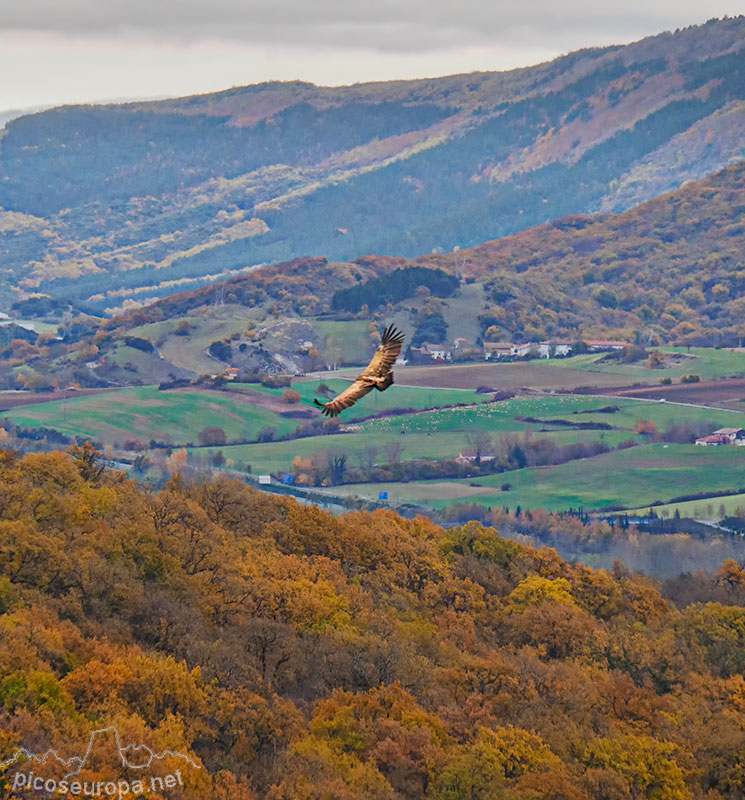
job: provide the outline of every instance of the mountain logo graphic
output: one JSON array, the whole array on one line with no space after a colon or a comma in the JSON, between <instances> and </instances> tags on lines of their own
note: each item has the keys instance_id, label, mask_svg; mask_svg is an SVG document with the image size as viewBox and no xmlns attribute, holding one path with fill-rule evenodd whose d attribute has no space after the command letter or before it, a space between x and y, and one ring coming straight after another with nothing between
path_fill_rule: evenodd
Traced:
<instances>
[{"instance_id":1,"label":"mountain logo graphic","mask_svg":"<svg viewBox=\"0 0 745 800\"><path fill-rule=\"evenodd\" d=\"M50 749L43 753L34 753L25 748L19 748L10 759L0 762L0 771L22 764L24 768L33 767L33 771L26 773L16 772L13 782L13 790L26 789L61 794L85 794L93 796L123 796L132 791L146 791L148 782L154 790L184 785L180 769L164 776L144 776L133 783L123 780L82 784L75 780L86 766L94 750L99 756L97 761L101 761L101 752L105 756L104 761L114 765L118 760L122 768L140 771L159 765L167 759L177 759L194 768L201 769L200 765L187 755L178 751L166 750L157 753L145 744L122 745L120 734L114 725L91 731L86 749L82 756L63 757L56 749ZM64 771L64 777L60 780L38 774L39 768L46 767L58 775Z\"/></svg>"}]
</instances>

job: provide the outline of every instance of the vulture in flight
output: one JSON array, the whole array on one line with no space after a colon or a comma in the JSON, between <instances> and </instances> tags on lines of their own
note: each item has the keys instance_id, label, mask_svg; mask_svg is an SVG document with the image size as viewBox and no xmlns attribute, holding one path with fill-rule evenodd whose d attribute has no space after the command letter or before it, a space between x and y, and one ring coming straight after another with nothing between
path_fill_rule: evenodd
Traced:
<instances>
[{"instance_id":1,"label":"vulture in flight","mask_svg":"<svg viewBox=\"0 0 745 800\"><path fill-rule=\"evenodd\" d=\"M383 332L381 342L365 371L355 379L353 383L328 403L322 403L315 399L314 404L322 409L322 414L332 417L336 416L343 410L352 406L362 397L374 389L382 392L394 383L391 368L401 351L404 340L404 334L396 330L393 325L389 325Z\"/></svg>"}]
</instances>

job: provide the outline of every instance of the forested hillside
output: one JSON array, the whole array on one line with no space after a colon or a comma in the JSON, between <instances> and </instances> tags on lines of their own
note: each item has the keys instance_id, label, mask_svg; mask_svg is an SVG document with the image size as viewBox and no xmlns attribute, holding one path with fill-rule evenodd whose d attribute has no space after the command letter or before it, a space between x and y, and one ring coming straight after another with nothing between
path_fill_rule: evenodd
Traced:
<instances>
[{"instance_id":1,"label":"forested hillside","mask_svg":"<svg viewBox=\"0 0 745 800\"><path fill-rule=\"evenodd\" d=\"M745 162L618 215L573 215L454 255L428 256L415 262L436 266L484 281L491 307L489 320L507 336L523 336L525 340L570 335L578 330L617 333L632 341L640 335L644 344L662 341L693 344L738 344L745 333Z\"/></svg>"},{"instance_id":2,"label":"forested hillside","mask_svg":"<svg viewBox=\"0 0 745 800\"><path fill-rule=\"evenodd\" d=\"M327 368L335 363L360 364L367 361L378 339L377 328L394 320L414 345L465 336L472 348L482 340L532 341L610 337L642 345L741 346L745 337L745 164L739 164L620 214L572 215L477 247L409 259L369 255L346 263L311 257L273 265L186 292L176 292L152 304L108 319L81 315L60 326L61 339L49 332L38 335L17 326L7 326L0 353L0 386L44 390L62 386L138 385L222 372L229 365L255 377ZM20 304L19 312L31 316L46 306L44 298L33 298Z\"/></svg>"},{"instance_id":3,"label":"forested hillside","mask_svg":"<svg viewBox=\"0 0 745 800\"><path fill-rule=\"evenodd\" d=\"M101 472L90 449L78 448L73 454L0 455L0 760L10 758L20 745L38 753L63 742L68 753L83 753L92 729L115 724L123 740L186 753L203 768L189 771L178 797L235 800L455 800L699 800L741 799L744 736L743 573L731 562L715 577L688 577L665 586L669 601L653 585L618 568L613 574L564 563L553 551L521 546L476 523L445 530L422 518L407 521L392 512L354 513L337 518L311 507L262 495L235 481L188 485L176 478L157 494L143 491L120 474ZM3 797L26 796L11 790L15 765L0 776ZM94 781L103 765L90 761L85 774Z\"/></svg>"},{"instance_id":4,"label":"forested hillside","mask_svg":"<svg viewBox=\"0 0 745 800\"><path fill-rule=\"evenodd\" d=\"M310 255L345 261L371 252L412 257L431 250L473 245L569 214L624 209L742 159L745 18L737 17L656 36L628 46L580 51L539 66L506 72L329 88L300 83L270 84L238 88L216 94L149 103L55 109L10 121L0 139L0 242L3 272L0 303L4 309L34 290L54 295L55 302L109 312L252 267Z\"/></svg>"},{"instance_id":5,"label":"forested hillside","mask_svg":"<svg viewBox=\"0 0 745 800\"><path fill-rule=\"evenodd\" d=\"M745 162L620 214L572 215L477 247L446 254L431 254L414 259L368 257L348 263L329 263L320 258L281 264L227 281L222 292L240 304L273 309L274 313L305 316L333 311L359 311L364 304L372 314L386 301L411 306L415 282L431 286L433 295L447 296L453 292L442 273L459 274L463 280L484 283L485 305L469 310L475 316L479 314L485 338L524 341L610 334L645 343L737 344L745 334ZM104 323L109 330L181 315L212 302L216 290L207 288L176 294L156 304ZM429 278L422 278L421 267L427 267Z\"/></svg>"}]
</instances>

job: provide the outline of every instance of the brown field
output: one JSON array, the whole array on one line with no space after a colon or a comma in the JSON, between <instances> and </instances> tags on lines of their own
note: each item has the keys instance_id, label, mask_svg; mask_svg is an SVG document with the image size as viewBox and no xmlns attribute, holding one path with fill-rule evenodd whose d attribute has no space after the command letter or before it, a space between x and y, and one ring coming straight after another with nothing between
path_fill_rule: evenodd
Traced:
<instances>
[{"instance_id":1,"label":"brown field","mask_svg":"<svg viewBox=\"0 0 745 800\"><path fill-rule=\"evenodd\" d=\"M606 394L656 400L663 399L673 402L690 403L694 404L727 406L742 410L741 402L745 397L745 379L735 378L713 381L704 381L693 384L681 384L640 388L621 388L609 391Z\"/></svg>"},{"instance_id":2,"label":"brown field","mask_svg":"<svg viewBox=\"0 0 745 800\"><path fill-rule=\"evenodd\" d=\"M442 388L476 389L480 386L488 386L498 390L518 390L523 388L572 391L577 388L603 389L629 385L629 376L606 373L591 372L551 366L533 362L526 363L490 364L486 363L437 366L408 366L394 368L397 385Z\"/></svg>"},{"instance_id":3,"label":"brown field","mask_svg":"<svg viewBox=\"0 0 745 800\"><path fill-rule=\"evenodd\" d=\"M212 387L207 388L193 385L168 390L174 392L184 391L190 393L198 393L210 397L214 397L217 390L220 396L225 396L269 410L289 418L305 419L320 416L320 412L314 409L285 402L280 397L248 388L232 389L216 389Z\"/></svg>"},{"instance_id":4,"label":"brown field","mask_svg":"<svg viewBox=\"0 0 745 800\"><path fill-rule=\"evenodd\" d=\"M48 402L56 400L71 399L78 397L103 393L109 393L123 390L120 388L102 387L63 392L59 391L35 393L28 391L12 391L0 392L0 411L10 410L14 408Z\"/></svg>"}]
</instances>

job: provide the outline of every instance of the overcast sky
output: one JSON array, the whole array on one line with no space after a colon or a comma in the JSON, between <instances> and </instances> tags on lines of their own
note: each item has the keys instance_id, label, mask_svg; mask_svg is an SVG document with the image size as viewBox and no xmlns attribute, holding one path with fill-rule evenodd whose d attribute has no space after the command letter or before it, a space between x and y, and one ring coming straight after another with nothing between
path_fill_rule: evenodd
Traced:
<instances>
[{"instance_id":1,"label":"overcast sky","mask_svg":"<svg viewBox=\"0 0 745 800\"><path fill-rule=\"evenodd\" d=\"M0 110L106 99L170 96L206 92L273 79L302 79L329 86L361 81L433 76L478 70L498 70L533 64L582 47L628 42L655 33L704 22L709 17L745 13L745 0L537 0L248 0L0 0Z\"/></svg>"}]
</instances>

